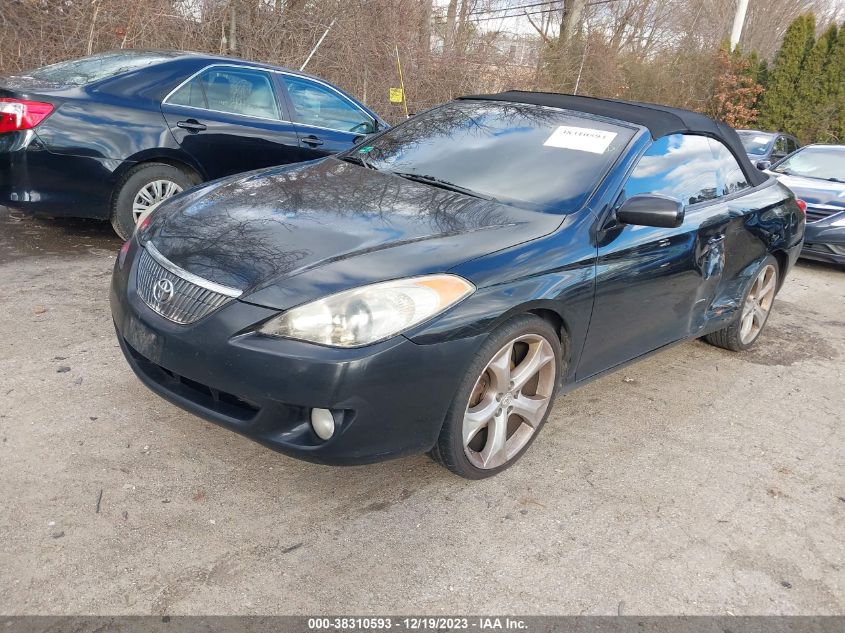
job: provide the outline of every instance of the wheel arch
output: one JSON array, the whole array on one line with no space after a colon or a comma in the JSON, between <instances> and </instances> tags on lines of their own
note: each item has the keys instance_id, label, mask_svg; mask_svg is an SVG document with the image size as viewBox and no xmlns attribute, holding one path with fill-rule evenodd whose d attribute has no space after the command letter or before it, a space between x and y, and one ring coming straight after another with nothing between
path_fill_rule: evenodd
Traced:
<instances>
[{"instance_id":1,"label":"wheel arch","mask_svg":"<svg viewBox=\"0 0 845 633\"><path fill-rule=\"evenodd\" d=\"M564 370L561 375L566 374L572 365L573 340L571 328L565 315L556 302L539 300L516 306L504 313L490 325L489 331L493 331L504 323L515 317L527 314L537 316L551 325L557 333L560 340L563 366Z\"/></svg>"},{"instance_id":2,"label":"wheel arch","mask_svg":"<svg viewBox=\"0 0 845 633\"><path fill-rule=\"evenodd\" d=\"M184 171L192 176L196 181L196 185L208 179L200 165L189 156L183 153L163 148L158 148L143 151L135 154L122 162L121 166L112 173L111 184L111 194L109 198L109 214L114 207L119 190L127 173L135 167L148 163L162 163Z\"/></svg>"},{"instance_id":3,"label":"wheel arch","mask_svg":"<svg viewBox=\"0 0 845 633\"><path fill-rule=\"evenodd\" d=\"M139 152L126 159L112 175L112 202L119 186L124 177L129 170L146 163L162 163L187 172L197 180L197 184L208 179L207 175L200 165L185 153L164 148L157 148Z\"/></svg>"},{"instance_id":4,"label":"wheel arch","mask_svg":"<svg viewBox=\"0 0 845 633\"><path fill-rule=\"evenodd\" d=\"M771 255L776 259L778 266L778 281L777 288L779 291L784 282L789 265L789 254L785 251L780 249L776 249L771 252Z\"/></svg>"}]
</instances>

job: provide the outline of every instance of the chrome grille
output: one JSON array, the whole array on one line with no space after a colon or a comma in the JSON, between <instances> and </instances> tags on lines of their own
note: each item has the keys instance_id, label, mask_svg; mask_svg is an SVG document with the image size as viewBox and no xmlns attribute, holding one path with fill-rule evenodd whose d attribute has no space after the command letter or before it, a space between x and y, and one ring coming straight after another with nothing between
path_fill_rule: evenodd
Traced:
<instances>
[{"instance_id":1,"label":"chrome grille","mask_svg":"<svg viewBox=\"0 0 845 633\"><path fill-rule=\"evenodd\" d=\"M137 271L137 292L146 305L165 318L179 324L190 324L212 313L241 294L241 291L209 282L183 270L171 263L160 254L152 243L148 243L142 252Z\"/></svg>"}]
</instances>

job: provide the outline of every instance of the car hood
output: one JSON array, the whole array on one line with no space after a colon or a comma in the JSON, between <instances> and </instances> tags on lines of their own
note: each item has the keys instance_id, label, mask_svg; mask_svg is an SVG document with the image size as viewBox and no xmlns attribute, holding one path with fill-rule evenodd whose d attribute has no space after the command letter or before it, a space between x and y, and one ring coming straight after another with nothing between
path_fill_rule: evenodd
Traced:
<instances>
[{"instance_id":1,"label":"car hood","mask_svg":"<svg viewBox=\"0 0 845 633\"><path fill-rule=\"evenodd\" d=\"M163 256L185 270L213 282L242 290L245 296L307 271L344 261L351 262L344 270L346 284L443 270L480 255L554 232L564 219L560 216L530 211L456 193L330 158L298 165L275 168L214 182L181 196L162 206L139 236L142 242L151 241ZM365 269L360 256L392 248L389 266L377 271Z\"/></svg>"},{"instance_id":2,"label":"car hood","mask_svg":"<svg viewBox=\"0 0 845 633\"><path fill-rule=\"evenodd\" d=\"M833 207L845 210L845 184L823 180L783 174L772 172L768 172L776 177L798 197L811 206Z\"/></svg>"}]
</instances>

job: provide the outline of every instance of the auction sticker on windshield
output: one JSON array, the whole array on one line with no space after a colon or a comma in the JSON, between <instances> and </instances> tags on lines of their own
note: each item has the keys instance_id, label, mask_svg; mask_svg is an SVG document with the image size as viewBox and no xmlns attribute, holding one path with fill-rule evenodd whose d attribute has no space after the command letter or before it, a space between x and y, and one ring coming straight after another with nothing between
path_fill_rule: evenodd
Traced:
<instances>
[{"instance_id":1,"label":"auction sticker on windshield","mask_svg":"<svg viewBox=\"0 0 845 633\"><path fill-rule=\"evenodd\" d=\"M559 126L544 143L545 146L582 151L599 154L603 154L617 135L617 133L597 129L568 126Z\"/></svg>"}]
</instances>

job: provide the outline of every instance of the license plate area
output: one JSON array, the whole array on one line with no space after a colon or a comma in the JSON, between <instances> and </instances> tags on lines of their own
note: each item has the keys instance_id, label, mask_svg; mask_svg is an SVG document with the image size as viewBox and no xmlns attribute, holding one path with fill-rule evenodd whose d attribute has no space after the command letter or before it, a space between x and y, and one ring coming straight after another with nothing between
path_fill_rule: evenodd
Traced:
<instances>
[{"instance_id":1,"label":"license plate area","mask_svg":"<svg viewBox=\"0 0 845 633\"><path fill-rule=\"evenodd\" d=\"M164 339L158 334L130 314L127 318L123 334L127 342L140 354L156 364L160 363L164 347Z\"/></svg>"}]
</instances>

